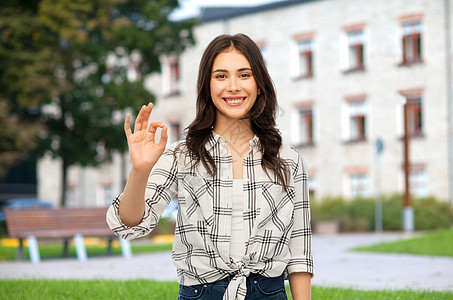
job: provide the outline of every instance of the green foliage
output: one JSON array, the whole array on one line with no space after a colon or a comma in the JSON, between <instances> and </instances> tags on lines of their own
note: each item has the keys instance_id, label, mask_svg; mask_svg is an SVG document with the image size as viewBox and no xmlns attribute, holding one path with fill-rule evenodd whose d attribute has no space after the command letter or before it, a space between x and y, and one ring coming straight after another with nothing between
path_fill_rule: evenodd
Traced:
<instances>
[{"instance_id":1,"label":"green foliage","mask_svg":"<svg viewBox=\"0 0 453 300\"><path fill-rule=\"evenodd\" d=\"M172 300L178 297L179 284L175 281L170 282L145 280L47 280L27 280L8 279L0 281L0 299L82 299L139 299ZM449 299L453 296L453 292L412 291L408 290L397 291L367 291L348 289L312 286L312 299L335 299L339 300L348 299L362 300L369 299L381 300L388 299L400 299L409 300L428 299L445 300ZM288 286L287 291L288 299L292 299Z\"/></svg>"},{"instance_id":2,"label":"green foliage","mask_svg":"<svg viewBox=\"0 0 453 300\"><path fill-rule=\"evenodd\" d=\"M21 158L23 151L33 149L37 144L37 135L41 129L38 125L31 122L21 121L17 115L11 114L11 110L7 102L0 98L0 174L0 178L13 163Z\"/></svg>"},{"instance_id":3,"label":"green foliage","mask_svg":"<svg viewBox=\"0 0 453 300\"><path fill-rule=\"evenodd\" d=\"M431 230L441 228L447 228L453 226L453 209L447 201L439 201L432 197L421 199L414 199L414 206L415 228L421 230Z\"/></svg>"},{"instance_id":4,"label":"green foliage","mask_svg":"<svg viewBox=\"0 0 453 300\"><path fill-rule=\"evenodd\" d=\"M394 242L387 242L369 246L357 248L353 250L364 251L395 253L400 253L435 256L444 256L453 257L453 229L445 229L447 230L442 230L425 234L423 236L406 239Z\"/></svg>"},{"instance_id":5,"label":"green foliage","mask_svg":"<svg viewBox=\"0 0 453 300\"><path fill-rule=\"evenodd\" d=\"M167 282L144 280L123 280L119 281L109 280L2 280L0 283L0 299L7 299L79 299L83 300L88 299L152 299L156 300L173 299L177 299L178 295L179 284L176 281L172 282Z\"/></svg>"},{"instance_id":6,"label":"green foliage","mask_svg":"<svg viewBox=\"0 0 453 300\"><path fill-rule=\"evenodd\" d=\"M195 21L170 22L168 16L178 5L178 0L157 0L153 1L123 0L40 0L36 1L4 1L0 14L0 109L7 111L7 116L0 118L0 141L7 140L7 149L0 152L8 152L9 163L32 150L37 158L47 153L62 159L63 181L68 167L75 164L94 165L109 159L113 150L124 152L126 147L123 130L124 111L136 112L141 105L156 101L155 97L144 88L143 82L150 73L160 71L159 56L166 53L179 53L194 42L192 31ZM133 55L136 74L130 81L127 75ZM0 157L0 172L6 168L6 158ZM108 63L108 57L115 57L124 63ZM21 148L25 135L30 142ZM14 125L22 125L19 132ZM4 132L7 126L12 132Z\"/></svg>"},{"instance_id":7,"label":"green foliage","mask_svg":"<svg viewBox=\"0 0 453 300\"><path fill-rule=\"evenodd\" d=\"M322 221L338 221L340 226L340 231L344 232L359 231L371 231L375 230L375 202L374 198L358 198L350 201L340 197L327 197L323 199L313 199L311 203L312 216L313 226ZM413 203L415 222L415 230L430 230L451 227L453 223L453 208L445 201L437 200L431 196L427 198L413 199ZM383 225L383 229L389 231L396 231L402 229L402 224L403 196L394 194L396 195L386 196L382 197Z\"/></svg>"},{"instance_id":8,"label":"green foliage","mask_svg":"<svg viewBox=\"0 0 453 300\"><path fill-rule=\"evenodd\" d=\"M389 299L396 300L428 300L426 299L436 300L451 299L453 292L414 291L408 290L395 290L391 291L387 290L380 291L372 290L362 291L364 290L359 290L336 288L320 287L314 286L312 289L312 299L324 299L347 300L366 300L370 299L377 300L385 300Z\"/></svg>"},{"instance_id":9,"label":"green foliage","mask_svg":"<svg viewBox=\"0 0 453 300\"><path fill-rule=\"evenodd\" d=\"M172 248L172 244L162 244L140 243L136 244L132 243L132 254L157 252L164 251L170 251ZM57 258L61 257L63 250L63 244L51 244L49 245L40 245L39 248L41 259ZM16 260L17 251L17 247L0 246L0 261L12 261ZM107 241L105 246L97 246L87 245L86 248L88 257L103 255L105 255L107 248ZM68 258L76 258L76 250L74 245L68 247ZM121 248L118 246L112 246L112 255L121 255ZM28 247L24 247L24 255L25 259L29 259L29 254Z\"/></svg>"}]
</instances>

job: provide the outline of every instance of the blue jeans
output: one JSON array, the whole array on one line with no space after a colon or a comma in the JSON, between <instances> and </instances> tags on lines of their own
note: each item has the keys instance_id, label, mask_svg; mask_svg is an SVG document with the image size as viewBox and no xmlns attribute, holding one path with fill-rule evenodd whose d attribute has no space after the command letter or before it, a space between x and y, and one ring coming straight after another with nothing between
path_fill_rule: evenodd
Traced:
<instances>
[{"instance_id":1,"label":"blue jeans","mask_svg":"<svg viewBox=\"0 0 453 300\"><path fill-rule=\"evenodd\" d=\"M270 278L255 274L252 273L247 279L247 291L246 300L258 300L262 299L275 300L287 300L286 292L284 283L283 276ZM178 300L221 300L232 277L232 276L227 277L227 278L211 283L188 286L180 285Z\"/></svg>"}]
</instances>

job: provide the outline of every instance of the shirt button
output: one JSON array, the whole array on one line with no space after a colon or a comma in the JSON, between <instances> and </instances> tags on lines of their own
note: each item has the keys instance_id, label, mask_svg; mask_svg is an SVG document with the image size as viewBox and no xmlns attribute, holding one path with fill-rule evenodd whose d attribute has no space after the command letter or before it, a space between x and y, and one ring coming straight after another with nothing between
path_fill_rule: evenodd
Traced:
<instances>
[{"instance_id":1,"label":"shirt button","mask_svg":"<svg viewBox=\"0 0 453 300\"><path fill-rule=\"evenodd\" d=\"M198 293L198 290L196 289L193 291L196 293Z\"/></svg>"}]
</instances>

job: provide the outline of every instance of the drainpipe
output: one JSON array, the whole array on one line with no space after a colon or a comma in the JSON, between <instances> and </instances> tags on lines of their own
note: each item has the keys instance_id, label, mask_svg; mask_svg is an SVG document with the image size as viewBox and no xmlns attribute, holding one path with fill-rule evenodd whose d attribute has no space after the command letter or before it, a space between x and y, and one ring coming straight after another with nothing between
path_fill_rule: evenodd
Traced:
<instances>
[{"instance_id":1,"label":"drainpipe","mask_svg":"<svg viewBox=\"0 0 453 300\"><path fill-rule=\"evenodd\" d=\"M447 132L448 152L447 156L448 162L448 175L449 197L450 205L453 205L453 125L452 88L452 65L451 42L451 36L450 13L450 0L444 0L445 24L446 60L446 77L447 83L446 87L447 91Z\"/></svg>"}]
</instances>

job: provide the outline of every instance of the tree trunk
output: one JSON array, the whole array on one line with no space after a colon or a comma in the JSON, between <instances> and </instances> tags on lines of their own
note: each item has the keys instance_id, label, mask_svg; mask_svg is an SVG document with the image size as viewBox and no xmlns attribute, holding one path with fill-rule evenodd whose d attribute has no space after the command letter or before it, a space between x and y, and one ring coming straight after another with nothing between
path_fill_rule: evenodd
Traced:
<instances>
[{"instance_id":1,"label":"tree trunk","mask_svg":"<svg viewBox=\"0 0 453 300\"><path fill-rule=\"evenodd\" d=\"M62 207L66 206L66 198L67 176L68 166L67 162L63 159L62 166L61 186L60 202L60 206Z\"/></svg>"}]
</instances>

